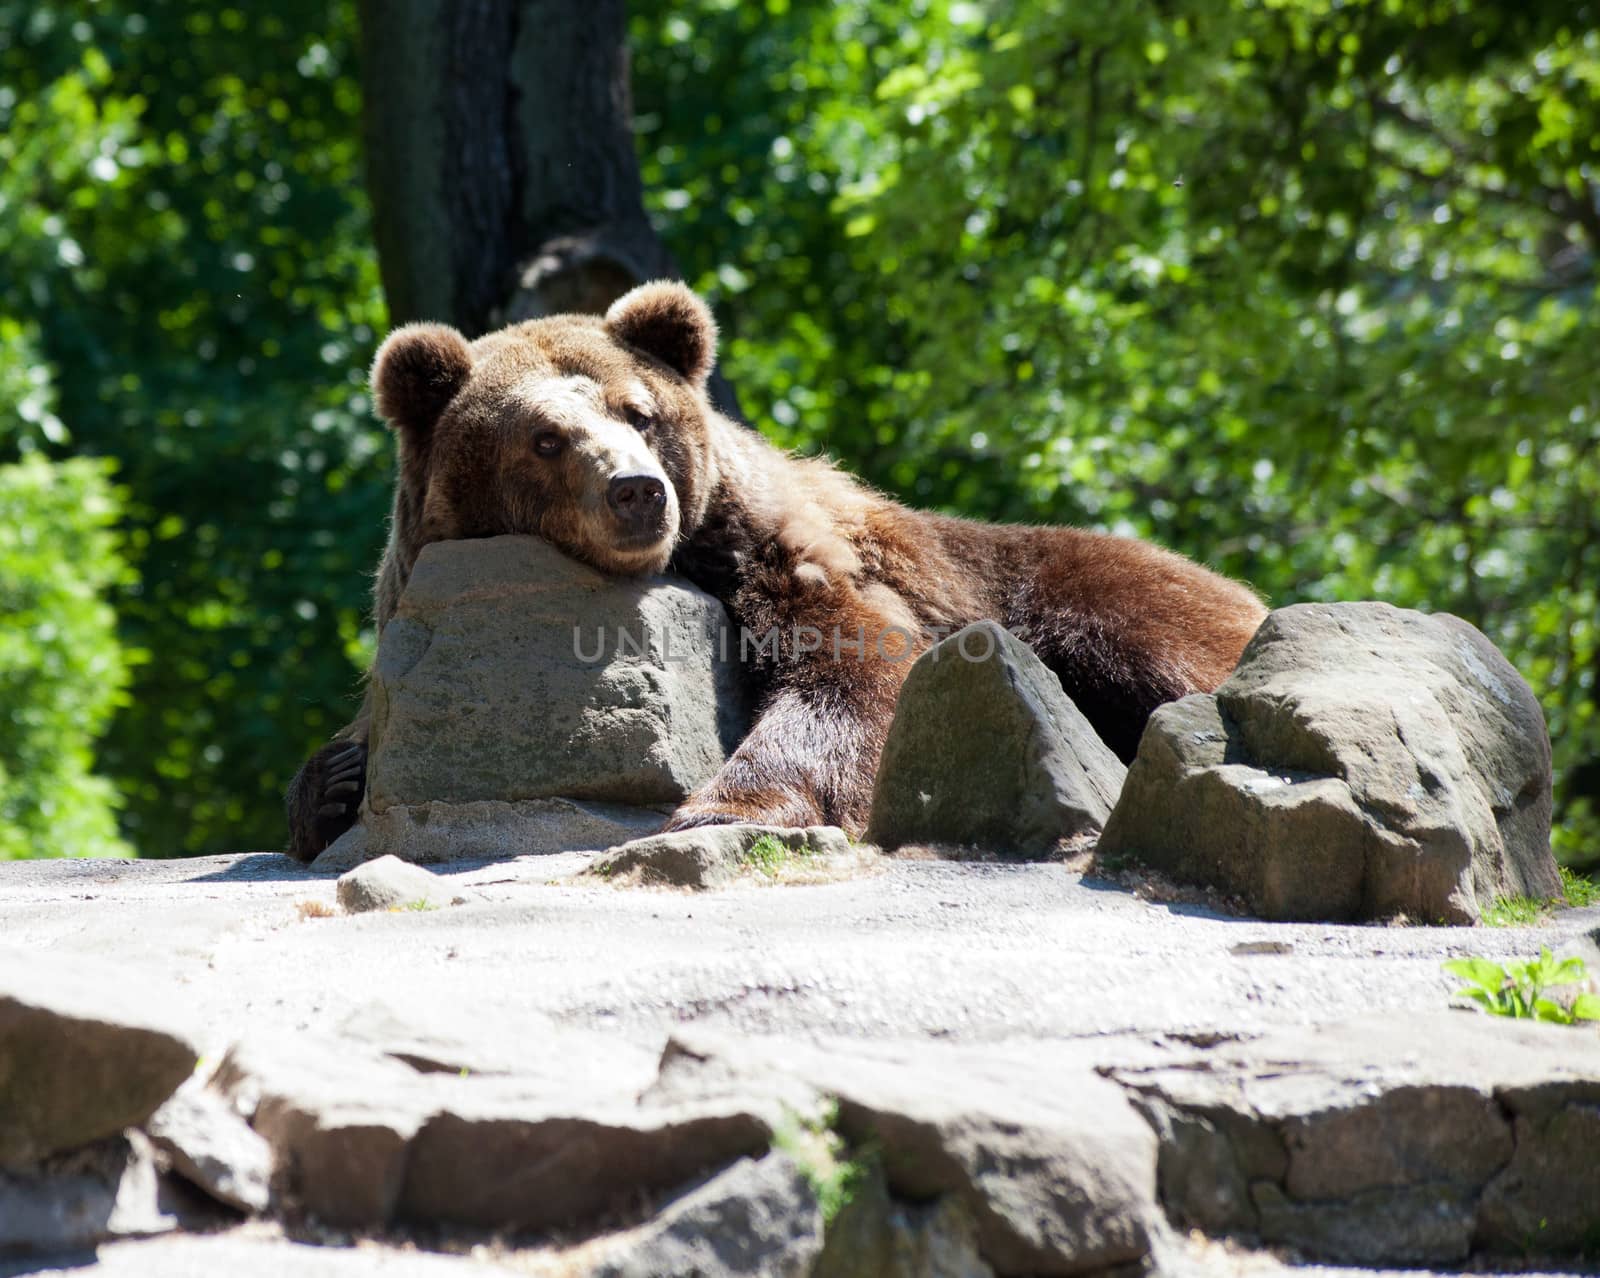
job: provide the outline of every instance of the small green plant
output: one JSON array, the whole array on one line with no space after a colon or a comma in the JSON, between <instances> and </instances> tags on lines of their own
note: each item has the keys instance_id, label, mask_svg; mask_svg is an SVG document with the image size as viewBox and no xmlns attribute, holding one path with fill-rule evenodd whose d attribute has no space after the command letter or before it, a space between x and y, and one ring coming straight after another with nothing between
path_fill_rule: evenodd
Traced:
<instances>
[{"instance_id":1,"label":"small green plant","mask_svg":"<svg viewBox=\"0 0 1600 1278\"><path fill-rule=\"evenodd\" d=\"M424 898L420 898L397 908L410 912L425 912L435 910L438 906Z\"/></svg>"},{"instance_id":2,"label":"small green plant","mask_svg":"<svg viewBox=\"0 0 1600 1278\"><path fill-rule=\"evenodd\" d=\"M775 877L781 868L789 858L788 850L780 839L770 834L763 834L753 841L740 858L743 864L758 870L769 877Z\"/></svg>"},{"instance_id":3,"label":"small green plant","mask_svg":"<svg viewBox=\"0 0 1600 1278\"><path fill-rule=\"evenodd\" d=\"M1600 882L1581 874L1562 864L1558 868L1559 874L1568 905L1575 908L1581 908L1600 904Z\"/></svg>"},{"instance_id":4,"label":"small green plant","mask_svg":"<svg viewBox=\"0 0 1600 1278\"><path fill-rule=\"evenodd\" d=\"M1498 927L1532 926L1544 920L1549 914L1554 903L1550 901L1524 896L1497 898L1481 911L1481 921L1484 926Z\"/></svg>"},{"instance_id":5,"label":"small green plant","mask_svg":"<svg viewBox=\"0 0 1600 1278\"><path fill-rule=\"evenodd\" d=\"M815 1194L826 1228L848 1206L871 1171L871 1156L869 1152L852 1157L846 1142L837 1130L838 1102L830 1099L812 1116L803 1116L790 1111L774 1133L772 1144L796 1163Z\"/></svg>"},{"instance_id":6,"label":"small green plant","mask_svg":"<svg viewBox=\"0 0 1600 1278\"><path fill-rule=\"evenodd\" d=\"M1587 1020L1600 1021L1600 995L1586 992L1567 1003L1548 997L1546 991L1583 982L1588 976L1581 958L1555 959L1548 948L1542 947L1538 959L1500 964L1478 956L1444 962L1443 969L1469 982L1455 994L1474 1001L1493 1015L1568 1024Z\"/></svg>"},{"instance_id":7,"label":"small green plant","mask_svg":"<svg viewBox=\"0 0 1600 1278\"><path fill-rule=\"evenodd\" d=\"M1500 897L1482 910L1481 921L1487 927L1533 926L1543 922L1556 910L1563 908L1581 908L1600 903L1600 883L1565 866L1558 866L1564 898Z\"/></svg>"}]
</instances>

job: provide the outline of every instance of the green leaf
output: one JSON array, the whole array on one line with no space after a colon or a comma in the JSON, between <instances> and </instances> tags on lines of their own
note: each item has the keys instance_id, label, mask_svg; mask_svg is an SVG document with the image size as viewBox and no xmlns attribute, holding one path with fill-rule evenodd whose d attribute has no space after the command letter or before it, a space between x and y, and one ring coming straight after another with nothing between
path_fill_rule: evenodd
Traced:
<instances>
[{"instance_id":1,"label":"green leaf","mask_svg":"<svg viewBox=\"0 0 1600 1278\"><path fill-rule=\"evenodd\" d=\"M1574 1001L1571 1008L1571 1015L1574 1020L1591 1020L1600 1021L1600 994L1586 993L1577 997Z\"/></svg>"},{"instance_id":2,"label":"green leaf","mask_svg":"<svg viewBox=\"0 0 1600 1278\"><path fill-rule=\"evenodd\" d=\"M1445 971L1472 982L1486 992L1496 993L1504 987L1507 981L1507 974L1504 968L1486 959L1470 957L1446 961L1441 965Z\"/></svg>"},{"instance_id":3,"label":"green leaf","mask_svg":"<svg viewBox=\"0 0 1600 1278\"><path fill-rule=\"evenodd\" d=\"M1572 1018L1568 1010L1560 1004L1550 999L1540 998L1533 1003L1533 1013L1535 1018L1541 1021L1564 1024L1569 1023Z\"/></svg>"}]
</instances>

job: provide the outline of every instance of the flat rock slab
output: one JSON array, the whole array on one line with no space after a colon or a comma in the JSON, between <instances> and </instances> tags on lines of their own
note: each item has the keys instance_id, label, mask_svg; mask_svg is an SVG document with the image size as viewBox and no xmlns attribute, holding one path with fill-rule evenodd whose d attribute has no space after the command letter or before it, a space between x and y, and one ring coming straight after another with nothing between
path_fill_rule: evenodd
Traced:
<instances>
[{"instance_id":1,"label":"flat rock slab","mask_svg":"<svg viewBox=\"0 0 1600 1278\"><path fill-rule=\"evenodd\" d=\"M703 889L729 886L742 877L795 880L836 878L877 865L877 850L868 845L857 845L838 827L820 826L797 829L745 824L731 824L655 834L608 849L585 872L586 876L616 883Z\"/></svg>"},{"instance_id":2,"label":"flat rock slab","mask_svg":"<svg viewBox=\"0 0 1600 1278\"><path fill-rule=\"evenodd\" d=\"M1213 1235L1238 1272L1256 1239L1278 1240L1344 1262L1451 1264L1469 1246L1515 1251L1538 1210L1544 1246L1571 1259L1594 1218L1593 1116L1600 1107L1600 1050L1589 1031L1518 1026L1447 1008L1457 981L1439 968L1447 957L1582 953L1600 971L1600 911L1568 912L1538 930L1278 925L1146 901L1056 865L885 861L877 874L822 884L771 886L763 875L695 893L630 891L567 877L594 859L532 857L440 873L469 903L444 910L339 914L332 882L278 856L88 866L28 863L0 868L0 927L34 965L98 953L129 986L182 1001L213 1075L204 1085L273 1149L268 1214L371 1231L389 1260L406 1238L508 1239L519 1272L585 1273L574 1261L629 1265L625 1239L649 1257L702 1238L686 1220L745 1220L751 1237L805 1239L820 1201L722 1178L787 1150L785 1123L823 1128L864 1171L852 1228L874 1256L957 1255L966 1274L1093 1273L1124 1262L1156 1265L1190 1225ZM331 1273L362 1272L361 1247L322 1255ZM197 1169L226 1145L183 1136ZM107 1264L152 1248L155 1241L106 1248ZM477 1263L430 1255L419 1266Z\"/></svg>"}]
</instances>

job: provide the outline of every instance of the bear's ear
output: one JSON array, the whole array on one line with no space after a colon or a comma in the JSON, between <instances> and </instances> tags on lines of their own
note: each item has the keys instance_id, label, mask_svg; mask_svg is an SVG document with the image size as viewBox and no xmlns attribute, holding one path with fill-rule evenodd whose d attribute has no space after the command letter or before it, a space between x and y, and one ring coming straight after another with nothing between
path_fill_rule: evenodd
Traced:
<instances>
[{"instance_id":1,"label":"bear's ear","mask_svg":"<svg viewBox=\"0 0 1600 1278\"><path fill-rule=\"evenodd\" d=\"M680 282L660 281L638 286L612 304L604 319L613 338L659 359L697 386L704 386L715 362L717 334L715 321L707 304Z\"/></svg>"},{"instance_id":2,"label":"bear's ear","mask_svg":"<svg viewBox=\"0 0 1600 1278\"><path fill-rule=\"evenodd\" d=\"M373 362L371 381L378 413L392 426L422 435L430 431L470 374L474 362L467 341L458 330L442 324L412 323L395 330L381 346Z\"/></svg>"}]
</instances>

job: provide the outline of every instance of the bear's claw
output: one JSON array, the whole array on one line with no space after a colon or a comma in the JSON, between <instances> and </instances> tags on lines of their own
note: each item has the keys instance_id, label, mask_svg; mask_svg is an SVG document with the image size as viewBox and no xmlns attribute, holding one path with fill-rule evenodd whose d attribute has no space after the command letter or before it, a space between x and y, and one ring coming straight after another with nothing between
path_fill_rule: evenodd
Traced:
<instances>
[{"instance_id":1,"label":"bear's claw","mask_svg":"<svg viewBox=\"0 0 1600 1278\"><path fill-rule=\"evenodd\" d=\"M290 838L288 855L308 862L354 824L366 781L367 747L365 741L335 741L321 748L310 758L291 784L287 798Z\"/></svg>"}]
</instances>

